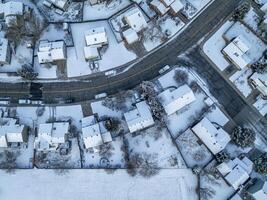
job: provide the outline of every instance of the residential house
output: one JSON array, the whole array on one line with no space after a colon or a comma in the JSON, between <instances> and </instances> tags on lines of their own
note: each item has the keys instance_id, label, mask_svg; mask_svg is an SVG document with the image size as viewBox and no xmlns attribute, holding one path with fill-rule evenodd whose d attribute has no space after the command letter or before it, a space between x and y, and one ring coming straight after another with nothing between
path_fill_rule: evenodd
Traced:
<instances>
[{"instance_id":1,"label":"residential house","mask_svg":"<svg viewBox=\"0 0 267 200\"><path fill-rule=\"evenodd\" d=\"M0 65L9 64L11 60L11 51L10 47L9 42L8 40L4 38L0 38Z\"/></svg>"},{"instance_id":2,"label":"residential house","mask_svg":"<svg viewBox=\"0 0 267 200\"><path fill-rule=\"evenodd\" d=\"M256 179L255 183L249 187L248 186L247 192L256 200L266 200L267 198L267 181L264 181L260 179Z\"/></svg>"},{"instance_id":3,"label":"residential house","mask_svg":"<svg viewBox=\"0 0 267 200\"><path fill-rule=\"evenodd\" d=\"M166 14L169 10L171 8L167 8L160 0L154 0L150 2L150 5L151 9L155 11L158 15L162 16Z\"/></svg>"},{"instance_id":4,"label":"residential house","mask_svg":"<svg viewBox=\"0 0 267 200\"><path fill-rule=\"evenodd\" d=\"M267 98L267 75L266 73L262 74L258 73L255 72L249 79L249 81L253 88L257 89L257 90L262 94L263 98Z\"/></svg>"},{"instance_id":5,"label":"residential house","mask_svg":"<svg viewBox=\"0 0 267 200\"><path fill-rule=\"evenodd\" d=\"M172 88L167 89L158 95L158 97L160 100L162 104L167 115L170 115L181 109L190 104L196 100L195 96L193 92L188 85L184 85L176 89L170 89Z\"/></svg>"},{"instance_id":6,"label":"residential house","mask_svg":"<svg viewBox=\"0 0 267 200\"><path fill-rule=\"evenodd\" d=\"M41 64L52 63L56 63L60 61L65 61L66 59L66 46L64 41L60 41L50 42L46 40L42 40L44 41L40 41L40 42L37 54L39 63Z\"/></svg>"},{"instance_id":7,"label":"residential house","mask_svg":"<svg viewBox=\"0 0 267 200\"><path fill-rule=\"evenodd\" d=\"M27 142L28 136L28 128L24 125L22 125L18 124L16 119L12 118L1 118L0 133L0 147L8 147L8 145L17 144Z\"/></svg>"},{"instance_id":8,"label":"residential house","mask_svg":"<svg viewBox=\"0 0 267 200\"><path fill-rule=\"evenodd\" d=\"M66 11L71 3L71 0L47 0L49 1L56 7L64 11Z\"/></svg>"},{"instance_id":9,"label":"residential house","mask_svg":"<svg viewBox=\"0 0 267 200\"><path fill-rule=\"evenodd\" d=\"M252 172L253 166L253 162L246 157L244 157L240 159L238 158L236 158L226 162L224 162L217 166L216 168L218 171L230 186L231 186L236 190L240 188L249 178L250 173Z\"/></svg>"},{"instance_id":10,"label":"residential house","mask_svg":"<svg viewBox=\"0 0 267 200\"><path fill-rule=\"evenodd\" d=\"M43 151L48 150L57 150L60 144L63 144L67 142L66 137L69 132L69 123L67 122L53 122L55 123L50 123L40 124L38 130L38 136L36 137L34 147L35 145L35 149Z\"/></svg>"},{"instance_id":11,"label":"residential house","mask_svg":"<svg viewBox=\"0 0 267 200\"><path fill-rule=\"evenodd\" d=\"M210 121L206 118L204 117L201 121L191 128L191 129L195 134L206 146L214 155L218 153L223 150L230 141L231 140L229 134L226 132L220 127L215 127L215 125Z\"/></svg>"},{"instance_id":12,"label":"residential house","mask_svg":"<svg viewBox=\"0 0 267 200\"><path fill-rule=\"evenodd\" d=\"M90 5L94 5L104 2L106 0L89 0Z\"/></svg>"},{"instance_id":13,"label":"residential house","mask_svg":"<svg viewBox=\"0 0 267 200\"><path fill-rule=\"evenodd\" d=\"M86 46L84 47L84 51L85 59L88 60L97 60L101 58L99 52L99 47L100 49L103 45L107 45L108 43L108 39L105 28L103 27L97 27L88 30L85 32L85 36Z\"/></svg>"},{"instance_id":14,"label":"residential house","mask_svg":"<svg viewBox=\"0 0 267 200\"><path fill-rule=\"evenodd\" d=\"M107 130L104 125L104 122L97 122L95 116L89 116L82 119L82 136L84 143L85 149L92 148L95 150L93 151L97 151L97 147L98 147L101 145L112 141L112 138L110 132L108 131Z\"/></svg>"},{"instance_id":15,"label":"residential house","mask_svg":"<svg viewBox=\"0 0 267 200\"><path fill-rule=\"evenodd\" d=\"M251 62L251 60L246 53L247 53L250 48L249 46L249 42L241 35L240 35L237 37L225 47L222 51L222 52L237 68L241 70L242 69L245 67L247 67Z\"/></svg>"},{"instance_id":16,"label":"residential house","mask_svg":"<svg viewBox=\"0 0 267 200\"><path fill-rule=\"evenodd\" d=\"M14 23L16 23L18 22L18 18L23 16L24 12L24 4L22 2L14 1L9 1L5 3L0 3L0 18L2 18L4 19L7 26L9 26Z\"/></svg>"},{"instance_id":17,"label":"residential house","mask_svg":"<svg viewBox=\"0 0 267 200\"><path fill-rule=\"evenodd\" d=\"M131 9L124 14L124 18L127 23L132 29L138 33L147 27L148 25L143 14L142 13L138 8L135 8Z\"/></svg>"},{"instance_id":18,"label":"residential house","mask_svg":"<svg viewBox=\"0 0 267 200\"><path fill-rule=\"evenodd\" d=\"M149 107L145 101L143 101L136 104L136 109L134 109L124 114L124 117L127 123L129 129L131 133L144 129L153 125L154 125L154 120L153 118Z\"/></svg>"}]
</instances>

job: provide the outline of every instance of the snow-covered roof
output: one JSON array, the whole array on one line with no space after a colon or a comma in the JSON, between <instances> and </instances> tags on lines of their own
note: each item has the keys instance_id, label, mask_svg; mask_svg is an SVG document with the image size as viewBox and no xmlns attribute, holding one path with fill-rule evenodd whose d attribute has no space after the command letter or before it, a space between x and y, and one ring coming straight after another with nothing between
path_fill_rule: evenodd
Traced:
<instances>
[{"instance_id":1,"label":"snow-covered roof","mask_svg":"<svg viewBox=\"0 0 267 200\"><path fill-rule=\"evenodd\" d=\"M0 147L7 147L7 143L6 134L5 130L2 128L0 128Z\"/></svg>"},{"instance_id":2,"label":"snow-covered roof","mask_svg":"<svg viewBox=\"0 0 267 200\"><path fill-rule=\"evenodd\" d=\"M129 45L130 44L131 44L137 41L138 41L139 38L137 33L131 28L127 29L127 30L123 32L123 36Z\"/></svg>"},{"instance_id":3,"label":"snow-covered roof","mask_svg":"<svg viewBox=\"0 0 267 200\"><path fill-rule=\"evenodd\" d=\"M236 190L242 185L249 179L249 175L251 172L253 167L253 163L247 157L241 158L243 159L236 158L227 162L221 163L221 164L217 166L217 169L222 175L229 184Z\"/></svg>"},{"instance_id":4,"label":"snow-covered roof","mask_svg":"<svg viewBox=\"0 0 267 200\"><path fill-rule=\"evenodd\" d=\"M103 122L98 122L96 121L94 116L89 116L82 120L82 136L85 146L85 148L93 148L101 145L105 143L113 141L112 140L112 138L110 132L106 130L103 124Z\"/></svg>"},{"instance_id":5,"label":"snow-covered roof","mask_svg":"<svg viewBox=\"0 0 267 200\"><path fill-rule=\"evenodd\" d=\"M128 11L124 14L124 17L126 21L131 28L137 32L141 32L140 31L148 26L143 14L142 13L138 8L133 8L135 9L132 9Z\"/></svg>"},{"instance_id":6,"label":"snow-covered roof","mask_svg":"<svg viewBox=\"0 0 267 200\"><path fill-rule=\"evenodd\" d=\"M267 73L262 74L258 73L255 72L250 78L250 79L255 87L260 91L263 96L267 96Z\"/></svg>"},{"instance_id":7,"label":"snow-covered roof","mask_svg":"<svg viewBox=\"0 0 267 200\"><path fill-rule=\"evenodd\" d=\"M69 123L67 122L56 122L54 123L49 123L41 124L39 125L38 134L38 141L45 141L49 144L56 144L65 143L65 137L66 135L69 131Z\"/></svg>"},{"instance_id":8,"label":"snow-covered roof","mask_svg":"<svg viewBox=\"0 0 267 200\"><path fill-rule=\"evenodd\" d=\"M0 63L6 63L9 61L7 60L8 54L11 53L7 51L9 51L8 40L4 38L0 38Z\"/></svg>"},{"instance_id":9,"label":"snow-covered roof","mask_svg":"<svg viewBox=\"0 0 267 200\"><path fill-rule=\"evenodd\" d=\"M167 89L158 95L158 96L160 100L161 101L166 113L169 115L173 114L174 113L184 107L195 101L196 98L195 97L193 92L189 87L188 85L184 85L174 90L172 89Z\"/></svg>"},{"instance_id":10,"label":"snow-covered roof","mask_svg":"<svg viewBox=\"0 0 267 200\"><path fill-rule=\"evenodd\" d=\"M130 111L124 114L125 119L127 123L129 129L131 133L136 131L141 130L148 127L153 125L154 123L154 121L149 107L145 101L143 101L136 104L136 109Z\"/></svg>"},{"instance_id":11,"label":"snow-covered roof","mask_svg":"<svg viewBox=\"0 0 267 200\"><path fill-rule=\"evenodd\" d=\"M161 0L165 5L166 6L168 7L169 6L175 1L173 0Z\"/></svg>"},{"instance_id":12,"label":"snow-covered roof","mask_svg":"<svg viewBox=\"0 0 267 200\"><path fill-rule=\"evenodd\" d=\"M38 60L40 64L54 62L52 61L65 60L66 58L66 50L64 41L48 42L50 41L41 41L39 45L38 52L37 51L38 59Z\"/></svg>"},{"instance_id":13,"label":"snow-covered roof","mask_svg":"<svg viewBox=\"0 0 267 200\"><path fill-rule=\"evenodd\" d=\"M99 51L98 52L98 47L94 45L92 46L85 46L84 49L84 55L86 60L92 60L100 58Z\"/></svg>"},{"instance_id":14,"label":"snow-covered roof","mask_svg":"<svg viewBox=\"0 0 267 200\"><path fill-rule=\"evenodd\" d=\"M88 46L93 45L104 44L108 43L108 40L106 32L104 27L97 27L95 28L90 29L86 31L85 30L85 35L86 45Z\"/></svg>"},{"instance_id":15,"label":"snow-covered roof","mask_svg":"<svg viewBox=\"0 0 267 200\"><path fill-rule=\"evenodd\" d=\"M225 47L222 51L238 68L242 69L248 65L249 63L250 65L251 60L246 54L246 52L250 49L249 44L249 42L241 35L237 36L232 42Z\"/></svg>"},{"instance_id":16,"label":"snow-covered roof","mask_svg":"<svg viewBox=\"0 0 267 200\"><path fill-rule=\"evenodd\" d=\"M63 10L65 10L67 6L70 1L71 0L49 0L53 5Z\"/></svg>"},{"instance_id":17,"label":"snow-covered roof","mask_svg":"<svg viewBox=\"0 0 267 200\"><path fill-rule=\"evenodd\" d=\"M26 130L26 126L25 125L21 125L17 124L16 125L6 126L6 132L7 142L13 143L13 142L15 143L24 142L23 135L24 131Z\"/></svg>"},{"instance_id":18,"label":"snow-covered roof","mask_svg":"<svg viewBox=\"0 0 267 200\"><path fill-rule=\"evenodd\" d=\"M184 6L182 2L180 1L182 0L176 0L170 5L170 9L171 8L173 12L177 13L182 9L183 9Z\"/></svg>"},{"instance_id":19,"label":"snow-covered roof","mask_svg":"<svg viewBox=\"0 0 267 200\"><path fill-rule=\"evenodd\" d=\"M24 10L24 6L22 2L15 1L11 1L4 3L0 3L0 8L1 6L0 13L3 13L5 18L6 17L12 15L23 15Z\"/></svg>"},{"instance_id":20,"label":"snow-covered roof","mask_svg":"<svg viewBox=\"0 0 267 200\"><path fill-rule=\"evenodd\" d=\"M225 147L230 141L231 140L229 135L221 128L216 128L207 118L203 118L200 122L193 127L192 130L202 141L207 147L214 155L218 153L224 149Z\"/></svg>"},{"instance_id":21,"label":"snow-covered roof","mask_svg":"<svg viewBox=\"0 0 267 200\"><path fill-rule=\"evenodd\" d=\"M157 9L155 10L161 14L159 15L163 15L168 12L169 8L168 8L159 0L152 0L154 1L150 2L150 5L155 9Z\"/></svg>"}]
</instances>

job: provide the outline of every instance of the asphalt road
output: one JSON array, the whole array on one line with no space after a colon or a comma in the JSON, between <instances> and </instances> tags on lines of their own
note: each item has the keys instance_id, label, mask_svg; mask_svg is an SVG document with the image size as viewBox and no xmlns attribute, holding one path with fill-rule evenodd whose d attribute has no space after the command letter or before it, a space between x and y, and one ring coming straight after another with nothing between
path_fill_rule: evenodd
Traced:
<instances>
[{"instance_id":1,"label":"asphalt road","mask_svg":"<svg viewBox=\"0 0 267 200\"><path fill-rule=\"evenodd\" d=\"M232 13L240 1L241 0L216 0L203 12L175 39L155 52L142 59L134 66L124 73L113 77L108 78L104 76L100 76L92 78L90 80L63 82L45 82L40 85L25 83L10 83L6 84L4 83L0 84L0 92L1 96L12 97L15 99L31 97L42 98L46 100L57 98L71 98L78 102L93 99L95 94L105 92L109 94L113 94L121 90L129 89L134 87L144 80L148 80L152 79L158 75L158 70L167 64L176 64L178 55L184 52L195 44L212 30L223 20Z\"/></svg>"}]
</instances>

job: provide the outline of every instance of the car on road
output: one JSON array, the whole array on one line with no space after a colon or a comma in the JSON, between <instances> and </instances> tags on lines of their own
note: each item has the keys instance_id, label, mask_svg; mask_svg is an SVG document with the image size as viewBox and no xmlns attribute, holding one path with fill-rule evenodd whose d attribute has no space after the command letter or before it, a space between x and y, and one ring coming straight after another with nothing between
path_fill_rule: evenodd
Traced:
<instances>
[{"instance_id":1,"label":"car on road","mask_svg":"<svg viewBox=\"0 0 267 200\"><path fill-rule=\"evenodd\" d=\"M95 99L98 99L107 97L107 93L102 93L95 95Z\"/></svg>"},{"instance_id":2,"label":"car on road","mask_svg":"<svg viewBox=\"0 0 267 200\"><path fill-rule=\"evenodd\" d=\"M170 66L168 65L164 66L163 68L159 70L159 74L162 74L170 69Z\"/></svg>"}]
</instances>

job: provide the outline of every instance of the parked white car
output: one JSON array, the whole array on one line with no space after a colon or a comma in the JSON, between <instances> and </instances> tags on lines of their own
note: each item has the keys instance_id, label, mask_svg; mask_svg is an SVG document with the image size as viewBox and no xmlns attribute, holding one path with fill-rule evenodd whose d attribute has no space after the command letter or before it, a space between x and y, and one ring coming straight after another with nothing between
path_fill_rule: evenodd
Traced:
<instances>
[{"instance_id":1,"label":"parked white car","mask_svg":"<svg viewBox=\"0 0 267 200\"><path fill-rule=\"evenodd\" d=\"M162 74L170 69L170 66L168 65L164 66L163 68L159 70L159 74Z\"/></svg>"}]
</instances>

